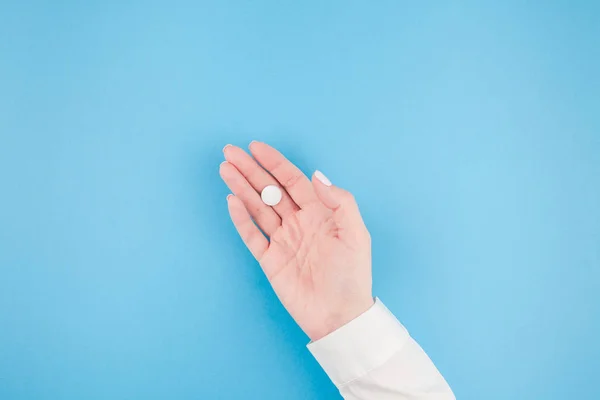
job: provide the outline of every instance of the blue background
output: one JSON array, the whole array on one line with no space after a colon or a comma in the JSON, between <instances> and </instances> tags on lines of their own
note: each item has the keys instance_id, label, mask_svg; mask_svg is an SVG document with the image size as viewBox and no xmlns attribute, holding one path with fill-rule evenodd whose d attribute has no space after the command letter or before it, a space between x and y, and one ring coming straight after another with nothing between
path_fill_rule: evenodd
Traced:
<instances>
[{"instance_id":1,"label":"blue background","mask_svg":"<svg viewBox=\"0 0 600 400\"><path fill-rule=\"evenodd\" d=\"M308 173L317 167L356 195L373 238L375 293L395 312L433 359L460 399L597 399L600 366L600 3L579 1L513 2L434 2L276 1L150 2L146 1L46 2L0 2L0 399L336 399L338 393L304 347L308 340L285 313L228 219L225 197L228 192L217 173L225 143L245 146L254 138L274 144Z\"/></svg>"}]
</instances>

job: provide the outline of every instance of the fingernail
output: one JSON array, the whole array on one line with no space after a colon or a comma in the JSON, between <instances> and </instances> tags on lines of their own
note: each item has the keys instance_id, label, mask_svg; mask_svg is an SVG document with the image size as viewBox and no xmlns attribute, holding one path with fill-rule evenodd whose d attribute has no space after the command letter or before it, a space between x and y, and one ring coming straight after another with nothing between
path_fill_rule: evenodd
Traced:
<instances>
[{"instance_id":1,"label":"fingernail","mask_svg":"<svg viewBox=\"0 0 600 400\"><path fill-rule=\"evenodd\" d=\"M253 145L253 144L260 143L258 141L254 140L252 140L249 145L249 147Z\"/></svg>"},{"instance_id":2,"label":"fingernail","mask_svg":"<svg viewBox=\"0 0 600 400\"><path fill-rule=\"evenodd\" d=\"M227 202L228 201L234 196L232 194L228 194L226 198Z\"/></svg>"},{"instance_id":3,"label":"fingernail","mask_svg":"<svg viewBox=\"0 0 600 400\"><path fill-rule=\"evenodd\" d=\"M229 146L233 146L230 144L226 144L223 149L222 151L224 152Z\"/></svg>"},{"instance_id":4,"label":"fingernail","mask_svg":"<svg viewBox=\"0 0 600 400\"><path fill-rule=\"evenodd\" d=\"M332 184L330 180L321 172L318 170L316 170L314 174L317 179L322 183L327 186L331 186Z\"/></svg>"}]
</instances>

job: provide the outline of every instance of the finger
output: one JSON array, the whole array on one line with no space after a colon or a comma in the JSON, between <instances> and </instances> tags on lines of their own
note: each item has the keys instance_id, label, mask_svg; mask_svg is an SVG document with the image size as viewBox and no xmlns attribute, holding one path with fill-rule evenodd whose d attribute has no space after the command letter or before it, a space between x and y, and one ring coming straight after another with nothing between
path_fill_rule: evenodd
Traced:
<instances>
[{"instance_id":1,"label":"finger","mask_svg":"<svg viewBox=\"0 0 600 400\"><path fill-rule=\"evenodd\" d=\"M274 176L290 195L293 201L301 208L318 201L316 195L309 179L303 174L301 170L284 157L281 153L272 147L264 143L255 141L250 144L250 150L252 154L261 165Z\"/></svg>"},{"instance_id":2,"label":"finger","mask_svg":"<svg viewBox=\"0 0 600 400\"><path fill-rule=\"evenodd\" d=\"M229 212L233 223L242 239L247 247L253 255L259 262L268 248L269 244L266 238L257 227L252 220L242 201L234 195L228 195L227 199Z\"/></svg>"},{"instance_id":3,"label":"finger","mask_svg":"<svg viewBox=\"0 0 600 400\"><path fill-rule=\"evenodd\" d=\"M312 181L316 194L324 205L333 211L334 220L336 224L342 231L350 231L364 228L364 224L356 201L351 193L338 187L332 185L328 178L320 171L316 171L313 175Z\"/></svg>"},{"instance_id":4,"label":"finger","mask_svg":"<svg viewBox=\"0 0 600 400\"><path fill-rule=\"evenodd\" d=\"M281 224L281 219L272 208L264 204L258 194L239 171L230 162L223 162L220 167L220 175L232 192L243 202L244 206L254 220L263 231L270 236L278 229Z\"/></svg>"},{"instance_id":5,"label":"finger","mask_svg":"<svg viewBox=\"0 0 600 400\"><path fill-rule=\"evenodd\" d=\"M246 179L258 194L268 185L273 185L280 186L276 179L261 167L247 152L240 148L232 145L227 145L224 149L224 154L227 161L234 165L237 169ZM274 211L283 218L290 215L299 209L286 191L282 189L282 199L277 205L273 206Z\"/></svg>"}]
</instances>

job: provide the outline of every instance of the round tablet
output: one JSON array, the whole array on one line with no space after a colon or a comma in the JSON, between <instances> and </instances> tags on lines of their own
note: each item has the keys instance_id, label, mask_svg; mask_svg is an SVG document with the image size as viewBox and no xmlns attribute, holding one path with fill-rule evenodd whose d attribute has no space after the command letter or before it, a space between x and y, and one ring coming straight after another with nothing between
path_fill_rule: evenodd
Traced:
<instances>
[{"instance_id":1,"label":"round tablet","mask_svg":"<svg viewBox=\"0 0 600 400\"><path fill-rule=\"evenodd\" d=\"M261 193L261 199L266 205L273 206L277 205L281 201L282 197L282 192L277 186L273 185L269 185L264 188Z\"/></svg>"}]
</instances>

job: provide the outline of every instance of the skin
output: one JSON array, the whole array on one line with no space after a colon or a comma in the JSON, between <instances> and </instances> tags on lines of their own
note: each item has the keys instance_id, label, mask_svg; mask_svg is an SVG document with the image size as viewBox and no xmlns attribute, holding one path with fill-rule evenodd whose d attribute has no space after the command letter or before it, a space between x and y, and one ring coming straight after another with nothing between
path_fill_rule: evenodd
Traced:
<instances>
[{"instance_id":1,"label":"skin","mask_svg":"<svg viewBox=\"0 0 600 400\"><path fill-rule=\"evenodd\" d=\"M323 337L349 322L373 306L371 266L371 243L369 233L362 219L356 202L350 193L327 182L321 182L314 173L311 180L272 146L259 142L252 142L249 147L250 154L237 146L227 145L224 149L225 160L220 167L220 175L232 192L227 198L230 216L241 238L259 263L283 305L306 334L314 341ZM283 196L279 204L272 207L265 205L260 198L260 193L266 185L276 185L282 190Z\"/></svg>"}]
</instances>

